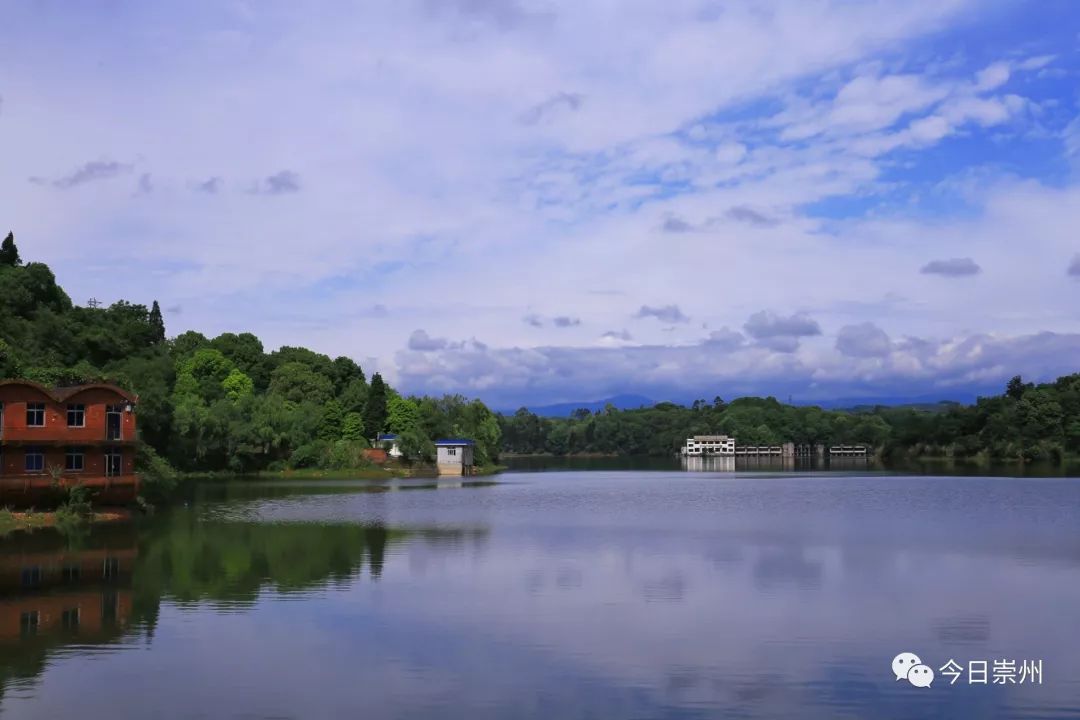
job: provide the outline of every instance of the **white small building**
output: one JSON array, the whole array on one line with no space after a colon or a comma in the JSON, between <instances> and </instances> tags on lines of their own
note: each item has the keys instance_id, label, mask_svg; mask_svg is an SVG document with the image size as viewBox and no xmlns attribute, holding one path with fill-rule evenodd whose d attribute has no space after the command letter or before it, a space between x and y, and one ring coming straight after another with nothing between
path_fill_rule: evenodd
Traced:
<instances>
[{"instance_id":1,"label":"white small building","mask_svg":"<svg viewBox=\"0 0 1080 720\"><path fill-rule=\"evenodd\" d=\"M473 475L474 459L473 461L475 441L468 439L442 439L435 442L437 453L437 466L439 475Z\"/></svg>"},{"instance_id":2,"label":"white small building","mask_svg":"<svg viewBox=\"0 0 1080 720\"><path fill-rule=\"evenodd\" d=\"M688 438L680 453L686 456L697 456L710 455L731 456L735 455L735 438L724 435L701 435Z\"/></svg>"},{"instance_id":3,"label":"white small building","mask_svg":"<svg viewBox=\"0 0 1080 720\"><path fill-rule=\"evenodd\" d=\"M399 438L398 434L380 433L371 447L385 450L390 457L399 458L403 455L399 446Z\"/></svg>"}]
</instances>

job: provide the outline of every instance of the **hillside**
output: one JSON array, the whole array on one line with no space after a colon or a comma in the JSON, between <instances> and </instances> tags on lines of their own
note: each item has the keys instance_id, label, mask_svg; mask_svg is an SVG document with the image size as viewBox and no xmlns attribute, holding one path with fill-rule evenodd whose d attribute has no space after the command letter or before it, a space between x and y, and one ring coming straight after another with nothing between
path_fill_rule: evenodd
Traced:
<instances>
[{"instance_id":1,"label":"hillside","mask_svg":"<svg viewBox=\"0 0 1080 720\"><path fill-rule=\"evenodd\" d=\"M430 461L434 453L432 438L463 435L477 440L477 464L491 463L499 454L500 430L494 414L483 403L459 397L402 397L377 374L368 379L360 366L348 357L332 358L302 347L283 347L268 353L253 333L225 333L211 339L192 331L169 339L157 301L147 305L121 301L102 308L79 307L66 295L45 263L23 262L12 234L0 245L0 377L23 377L54 386L92 381L112 381L139 394L139 433L150 447L181 470L250 472L268 468L301 467L347 468L363 466L362 450L377 432L397 432L409 460Z\"/></svg>"}]
</instances>

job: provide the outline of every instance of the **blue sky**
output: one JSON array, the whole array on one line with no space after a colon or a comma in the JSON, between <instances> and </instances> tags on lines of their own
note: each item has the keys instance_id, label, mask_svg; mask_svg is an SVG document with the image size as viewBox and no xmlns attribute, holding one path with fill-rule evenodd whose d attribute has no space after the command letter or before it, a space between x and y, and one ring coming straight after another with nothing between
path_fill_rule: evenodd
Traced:
<instances>
[{"instance_id":1,"label":"blue sky","mask_svg":"<svg viewBox=\"0 0 1080 720\"><path fill-rule=\"evenodd\" d=\"M24 257L49 262L75 299L161 301L170 333L256 331L270 349L287 343L350 356L410 392L461 392L506 407L638 393L659 399L768 394L808 401L858 397L964 397L996 389L1013 374L1046 379L1080 369L1080 260L1080 8L1068 0L804 1L561 2L536 0L408 0L392 4L249 2L144 3L101 0L83 3L0 3L0 25L8 29L0 66L0 222L14 230Z\"/></svg>"}]
</instances>

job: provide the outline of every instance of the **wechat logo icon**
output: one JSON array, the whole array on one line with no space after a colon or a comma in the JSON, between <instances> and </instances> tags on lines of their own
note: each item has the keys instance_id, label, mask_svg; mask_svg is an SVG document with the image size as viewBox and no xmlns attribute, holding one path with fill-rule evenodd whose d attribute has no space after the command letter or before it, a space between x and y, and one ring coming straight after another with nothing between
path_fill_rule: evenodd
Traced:
<instances>
[{"instance_id":1,"label":"wechat logo icon","mask_svg":"<svg viewBox=\"0 0 1080 720\"><path fill-rule=\"evenodd\" d=\"M923 663L915 653L903 652L894 657L892 664L892 669L896 681L907 680L916 687L930 687L934 678L934 670Z\"/></svg>"}]
</instances>

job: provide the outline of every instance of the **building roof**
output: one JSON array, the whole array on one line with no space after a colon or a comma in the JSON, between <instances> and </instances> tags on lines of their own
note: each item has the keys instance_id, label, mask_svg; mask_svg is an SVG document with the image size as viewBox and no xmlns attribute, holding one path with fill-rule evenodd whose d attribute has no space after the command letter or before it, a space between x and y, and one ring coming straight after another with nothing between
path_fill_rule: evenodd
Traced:
<instances>
[{"instance_id":1,"label":"building roof","mask_svg":"<svg viewBox=\"0 0 1080 720\"><path fill-rule=\"evenodd\" d=\"M437 446L468 446L475 445L474 441L470 439L451 438L449 439L442 439L436 440L434 444Z\"/></svg>"},{"instance_id":2,"label":"building roof","mask_svg":"<svg viewBox=\"0 0 1080 720\"><path fill-rule=\"evenodd\" d=\"M29 387L38 391L57 402L62 402L82 392L92 389L100 389L112 391L131 403L137 403L137 395L131 393L116 385L105 383L93 383L82 385L51 388L36 382L25 379L7 379L0 381L0 386L19 385Z\"/></svg>"},{"instance_id":3,"label":"building roof","mask_svg":"<svg viewBox=\"0 0 1080 720\"><path fill-rule=\"evenodd\" d=\"M394 440L398 439L398 434L387 433L383 434L381 433L377 435L376 441L390 440Z\"/></svg>"}]
</instances>

